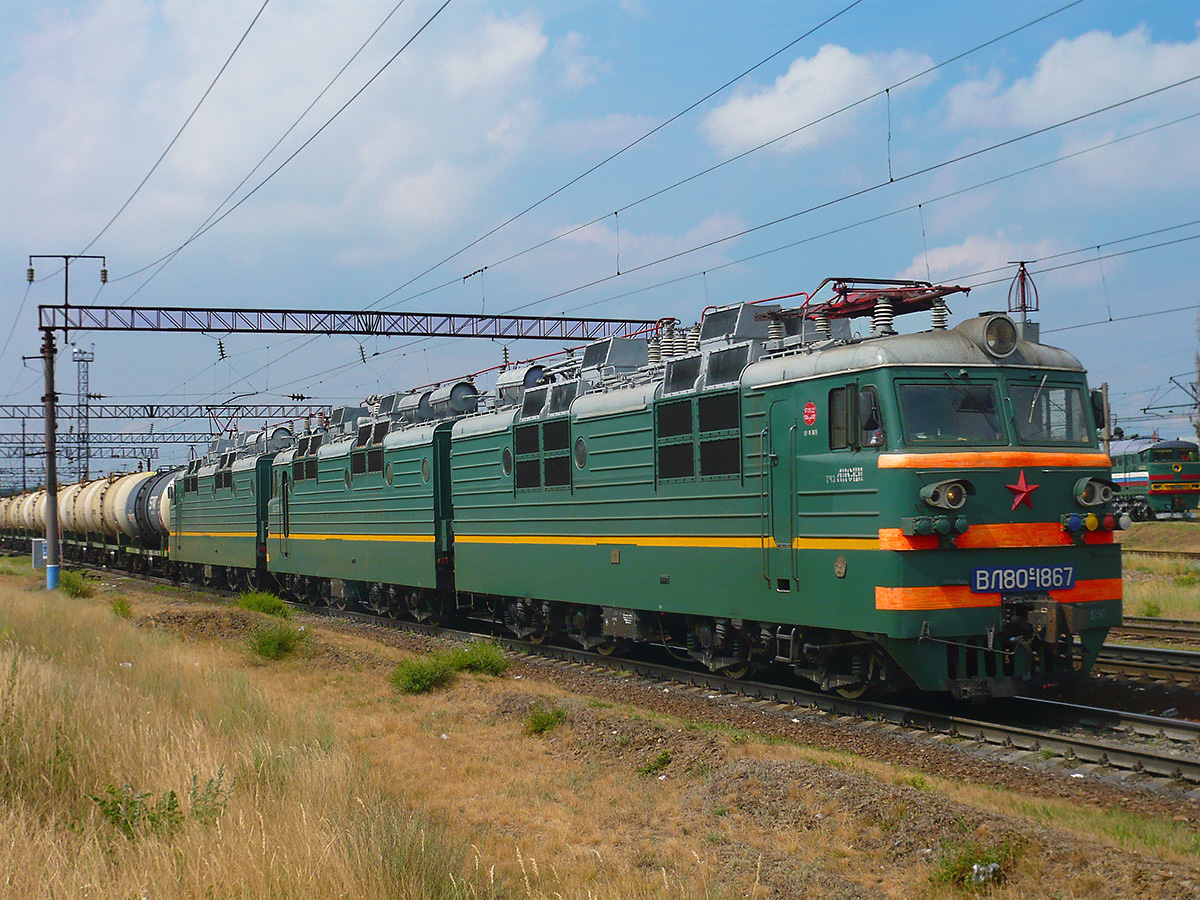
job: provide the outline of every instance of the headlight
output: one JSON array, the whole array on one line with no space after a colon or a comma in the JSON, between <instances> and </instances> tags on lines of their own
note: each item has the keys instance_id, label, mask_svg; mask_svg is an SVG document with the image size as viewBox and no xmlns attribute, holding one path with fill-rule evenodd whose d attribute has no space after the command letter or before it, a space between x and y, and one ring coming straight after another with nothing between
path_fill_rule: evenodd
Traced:
<instances>
[{"instance_id":1,"label":"headlight","mask_svg":"<svg viewBox=\"0 0 1200 900\"><path fill-rule=\"evenodd\" d=\"M1008 357L1016 347L1017 335L1015 324L1006 315L994 315L985 325L984 332L985 348L990 355L999 358Z\"/></svg>"},{"instance_id":2,"label":"headlight","mask_svg":"<svg viewBox=\"0 0 1200 900\"><path fill-rule=\"evenodd\" d=\"M941 509L958 510L964 506L968 495L975 493L974 486L968 481L952 480L925 486L920 492L921 499L929 506Z\"/></svg>"},{"instance_id":3,"label":"headlight","mask_svg":"<svg viewBox=\"0 0 1200 900\"><path fill-rule=\"evenodd\" d=\"M1083 478L1076 482L1074 492L1076 500L1081 506L1090 507L1102 505L1111 501L1114 495L1113 486L1104 480L1093 478Z\"/></svg>"}]
</instances>

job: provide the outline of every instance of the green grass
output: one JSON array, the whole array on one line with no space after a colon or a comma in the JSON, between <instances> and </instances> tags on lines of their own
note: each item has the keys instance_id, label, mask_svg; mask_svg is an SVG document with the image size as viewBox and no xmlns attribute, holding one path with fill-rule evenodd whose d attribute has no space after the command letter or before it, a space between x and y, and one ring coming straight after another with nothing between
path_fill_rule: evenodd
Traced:
<instances>
[{"instance_id":1,"label":"green grass","mask_svg":"<svg viewBox=\"0 0 1200 900\"><path fill-rule=\"evenodd\" d=\"M110 601L110 606L114 615L119 618L124 619L129 619L132 615L132 610L129 602L125 597L113 597Z\"/></svg>"},{"instance_id":2,"label":"green grass","mask_svg":"<svg viewBox=\"0 0 1200 900\"><path fill-rule=\"evenodd\" d=\"M524 730L527 735L536 735L544 733L553 729L565 719L567 714L565 710L555 705L549 705L539 702L530 711L526 719Z\"/></svg>"},{"instance_id":3,"label":"green grass","mask_svg":"<svg viewBox=\"0 0 1200 900\"><path fill-rule=\"evenodd\" d=\"M995 845L985 845L973 840L958 842L951 842L944 845L931 876L933 881L951 885L964 889L985 889L1001 882L1012 873L1015 867L1020 848L1017 842L1010 840L1002 841ZM974 885L972 877L974 865L987 866L993 863L999 864L1000 871L985 885Z\"/></svg>"},{"instance_id":4,"label":"green grass","mask_svg":"<svg viewBox=\"0 0 1200 900\"><path fill-rule=\"evenodd\" d=\"M1157 601L1153 599L1145 599L1140 602L1136 608L1136 614L1140 616L1154 618L1161 617L1163 612L1161 604Z\"/></svg>"},{"instance_id":5,"label":"green grass","mask_svg":"<svg viewBox=\"0 0 1200 900\"><path fill-rule=\"evenodd\" d=\"M404 661L398 665L391 678L393 686L402 693L409 694L426 693L450 683L453 679L455 673L445 658L439 655L434 655Z\"/></svg>"},{"instance_id":6,"label":"green grass","mask_svg":"<svg viewBox=\"0 0 1200 900\"><path fill-rule=\"evenodd\" d=\"M511 662L498 645L488 641L472 641L467 646L447 651L444 656L450 666L453 670L498 676L505 673Z\"/></svg>"},{"instance_id":7,"label":"green grass","mask_svg":"<svg viewBox=\"0 0 1200 900\"><path fill-rule=\"evenodd\" d=\"M87 598L94 595L94 590L81 573L73 570L61 570L59 577L59 590L70 597L81 598Z\"/></svg>"},{"instance_id":8,"label":"green grass","mask_svg":"<svg viewBox=\"0 0 1200 900\"><path fill-rule=\"evenodd\" d=\"M271 660L278 660L291 653L307 640L308 634L302 629L297 629L282 623L260 627L250 638L251 649L261 657Z\"/></svg>"},{"instance_id":9,"label":"green grass","mask_svg":"<svg viewBox=\"0 0 1200 900\"><path fill-rule=\"evenodd\" d=\"M637 769L638 775L647 776L656 774L667 767L670 763L672 759L670 752L664 749L653 758L647 761Z\"/></svg>"},{"instance_id":10,"label":"green grass","mask_svg":"<svg viewBox=\"0 0 1200 900\"><path fill-rule=\"evenodd\" d=\"M486 641L474 641L464 646L401 662L390 678L394 687L403 693L410 694L426 693L451 683L458 672L469 672L497 676L501 675L510 665L510 661L496 644Z\"/></svg>"},{"instance_id":11,"label":"green grass","mask_svg":"<svg viewBox=\"0 0 1200 900\"><path fill-rule=\"evenodd\" d=\"M278 596L267 592L255 591L241 594L235 602L239 607L286 619L290 617L292 611Z\"/></svg>"}]
</instances>

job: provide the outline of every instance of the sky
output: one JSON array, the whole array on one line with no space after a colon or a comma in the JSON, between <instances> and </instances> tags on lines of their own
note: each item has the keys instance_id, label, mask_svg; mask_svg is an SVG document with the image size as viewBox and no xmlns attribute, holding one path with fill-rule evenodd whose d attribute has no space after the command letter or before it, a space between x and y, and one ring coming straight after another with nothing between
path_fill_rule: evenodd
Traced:
<instances>
[{"instance_id":1,"label":"sky","mask_svg":"<svg viewBox=\"0 0 1200 900\"><path fill-rule=\"evenodd\" d=\"M30 254L103 253L110 281L101 286L98 263L82 259L71 266L72 304L373 309L697 319L704 307L812 290L827 276L917 278L975 286L952 304L952 322L1005 305L1016 259L1032 260L1043 340L1075 353L1093 385L1108 382L1116 421L1129 433L1188 434L1186 419L1148 420L1143 407L1188 403L1169 378L1195 382L1200 230L1200 11L1194 2L853 2L586 0L358 0L94 0L0 5L0 341L0 403L37 403L42 393L40 367L21 358L37 352L36 305L61 302L64 277L52 260L36 260L36 282L25 281ZM95 351L90 388L112 402L278 402L295 393L334 404L458 377L500 363L505 348L493 341L92 333L71 338ZM74 402L75 371L68 345L58 357L63 402ZM507 349L518 360L563 348L523 341ZM92 431L144 431L141 422L92 422ZM194 432L194 422L158 426Z\"/></svg>"}]
</instances>

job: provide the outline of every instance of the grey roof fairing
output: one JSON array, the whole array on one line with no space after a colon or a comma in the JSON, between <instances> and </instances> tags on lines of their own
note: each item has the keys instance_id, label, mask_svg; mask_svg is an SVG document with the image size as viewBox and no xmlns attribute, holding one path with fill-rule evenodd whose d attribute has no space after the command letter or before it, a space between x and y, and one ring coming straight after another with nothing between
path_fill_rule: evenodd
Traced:
<instances>
[{"instance_id":1,"label":"grey roof fairing","mask_svg":"<svg viewBox=\"0 0 1200 900\"><path fill-rule=\"evenodd\" d=\"M820 376L887 366L924 365L1010 367L1027 367L1083 372L1084 368L1072 354L1058 348L1022 341L1007 358L997 359L987 354L978 342L970 337L971 330L982 332L982 323L973 329L968 327L980 321L974 318L951 330L889 336L792 355L761 360L746 367L742 377L742 387L756 387Z\"/></svg>"}]
</instances>

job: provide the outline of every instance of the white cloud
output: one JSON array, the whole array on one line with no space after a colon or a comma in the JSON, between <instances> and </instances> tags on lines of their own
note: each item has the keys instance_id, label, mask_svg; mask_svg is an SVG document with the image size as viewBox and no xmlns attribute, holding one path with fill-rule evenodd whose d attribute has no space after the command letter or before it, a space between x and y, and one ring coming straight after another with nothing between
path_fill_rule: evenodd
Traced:
<instances>
[{"instance_id":1,"label":"white cloud","mask_svg":"<svg viewBox=\"0 0 1200 900\"><path fill-rule=\"evenodd\" d=\"M1155 43L1145 25L1120 36L1093 30L1076 38L1059 40L1040 58L1031 76L1018 79L1006 87L1001 73L993 70L986 78L969 81L952 88L947 94L950 124L962 126L1040 127L1154 89L1196 74L1200 69L1200 38L1189 43ZM1194 105L1197 89L1182 88L1141 103L1129 111L1138 114L1168 106Z\"/></svg>"},{"instance_id":2,"label":"white cloud","mask_svg":"<svg viewBox=\"0 0 1200 900\"><path fill-rule=\"evenodd\" d=\"M583 53L585 40L579 32L571 31L562 38L555 42L552 52L555 62L559 65L561 73L560 78L563 85L570 89L579 89L595 83L601 73L608 71L609 66L598 57Z\"/></svg>"},{"instance_id":3,"label":"white cloud","mask_svg":"<svg viewBox=\"0 0 1200 900\"><path fill-rule=\"evenodd\" d=\"M772 86L745 90L710 112L703 121L702 127L711 141L727 153L744 150L813 121L932 65L930 57L901 50L883 54L856 54L838 45L824 45L813 57L796 59L785 74L778 77ZM776 145L777 149L788 151L804 149L849 131L862 107L806 129Z\"/></svg>"},{"instance_id":4,"label":"white cloud","mask_svg":"<svg viewBox=\"0 0 1200 900\"><path fill-rule=\"evenodd\" d=\"M928 270L933 280L950 279L955 280L1000 267L1006 267L1013 260L1042 258L1063 249L1051 240L1032 241L1015 241L1001 233L994 236L982 235L970 235L961 244L931 248L928 253ZM910 265L896 275L899 279L927 279L926 255L922 253L915 257Z\"/></svg>"},{"instance_id":5,"label":"white cloud","mask_svg":"<svg viewBox=\"0 0 1200 900\"><path fill-rule=\"evenodd\" d=\"M528 76L547 47L548 40L542 32L540 24L531 18L508 20L490 20L473 37L470 48L453 53L440 65L452 94L462 94L472 91L493 91L513 79Z\"/></svg>"},{"instance_id":6,"label":"white cloud","mask_svg":"<svg viewBox=\"0 0 1200 900\"><path fill-rule=\"evenodd\" d=\"M320 237L333 259L348 245L389 249L393 259L418 252L443 236L433 226L459 227L476 215L478 196L528 150L542 114L536 74L549 42L534 17L481 16L450 8L293 162L197 246L235 248L250 235L293 244L305 237ZM10 66L0 77L0 170L12 175L0 189L0 243L60 243L81 247L128 196L204 92L259 5L245 0L217 0L199 5L179 0L93 0L38 19L33 30L14 39ZM252 167L377 25L392 4L331 5L323 0L292 0L285 16L267 9L179 141L104 240L103 251L133 267L185 238ZM350 97L416 31L428 13L403 6L244 191L262 179Z\"/></svg>"}]
</instances>

